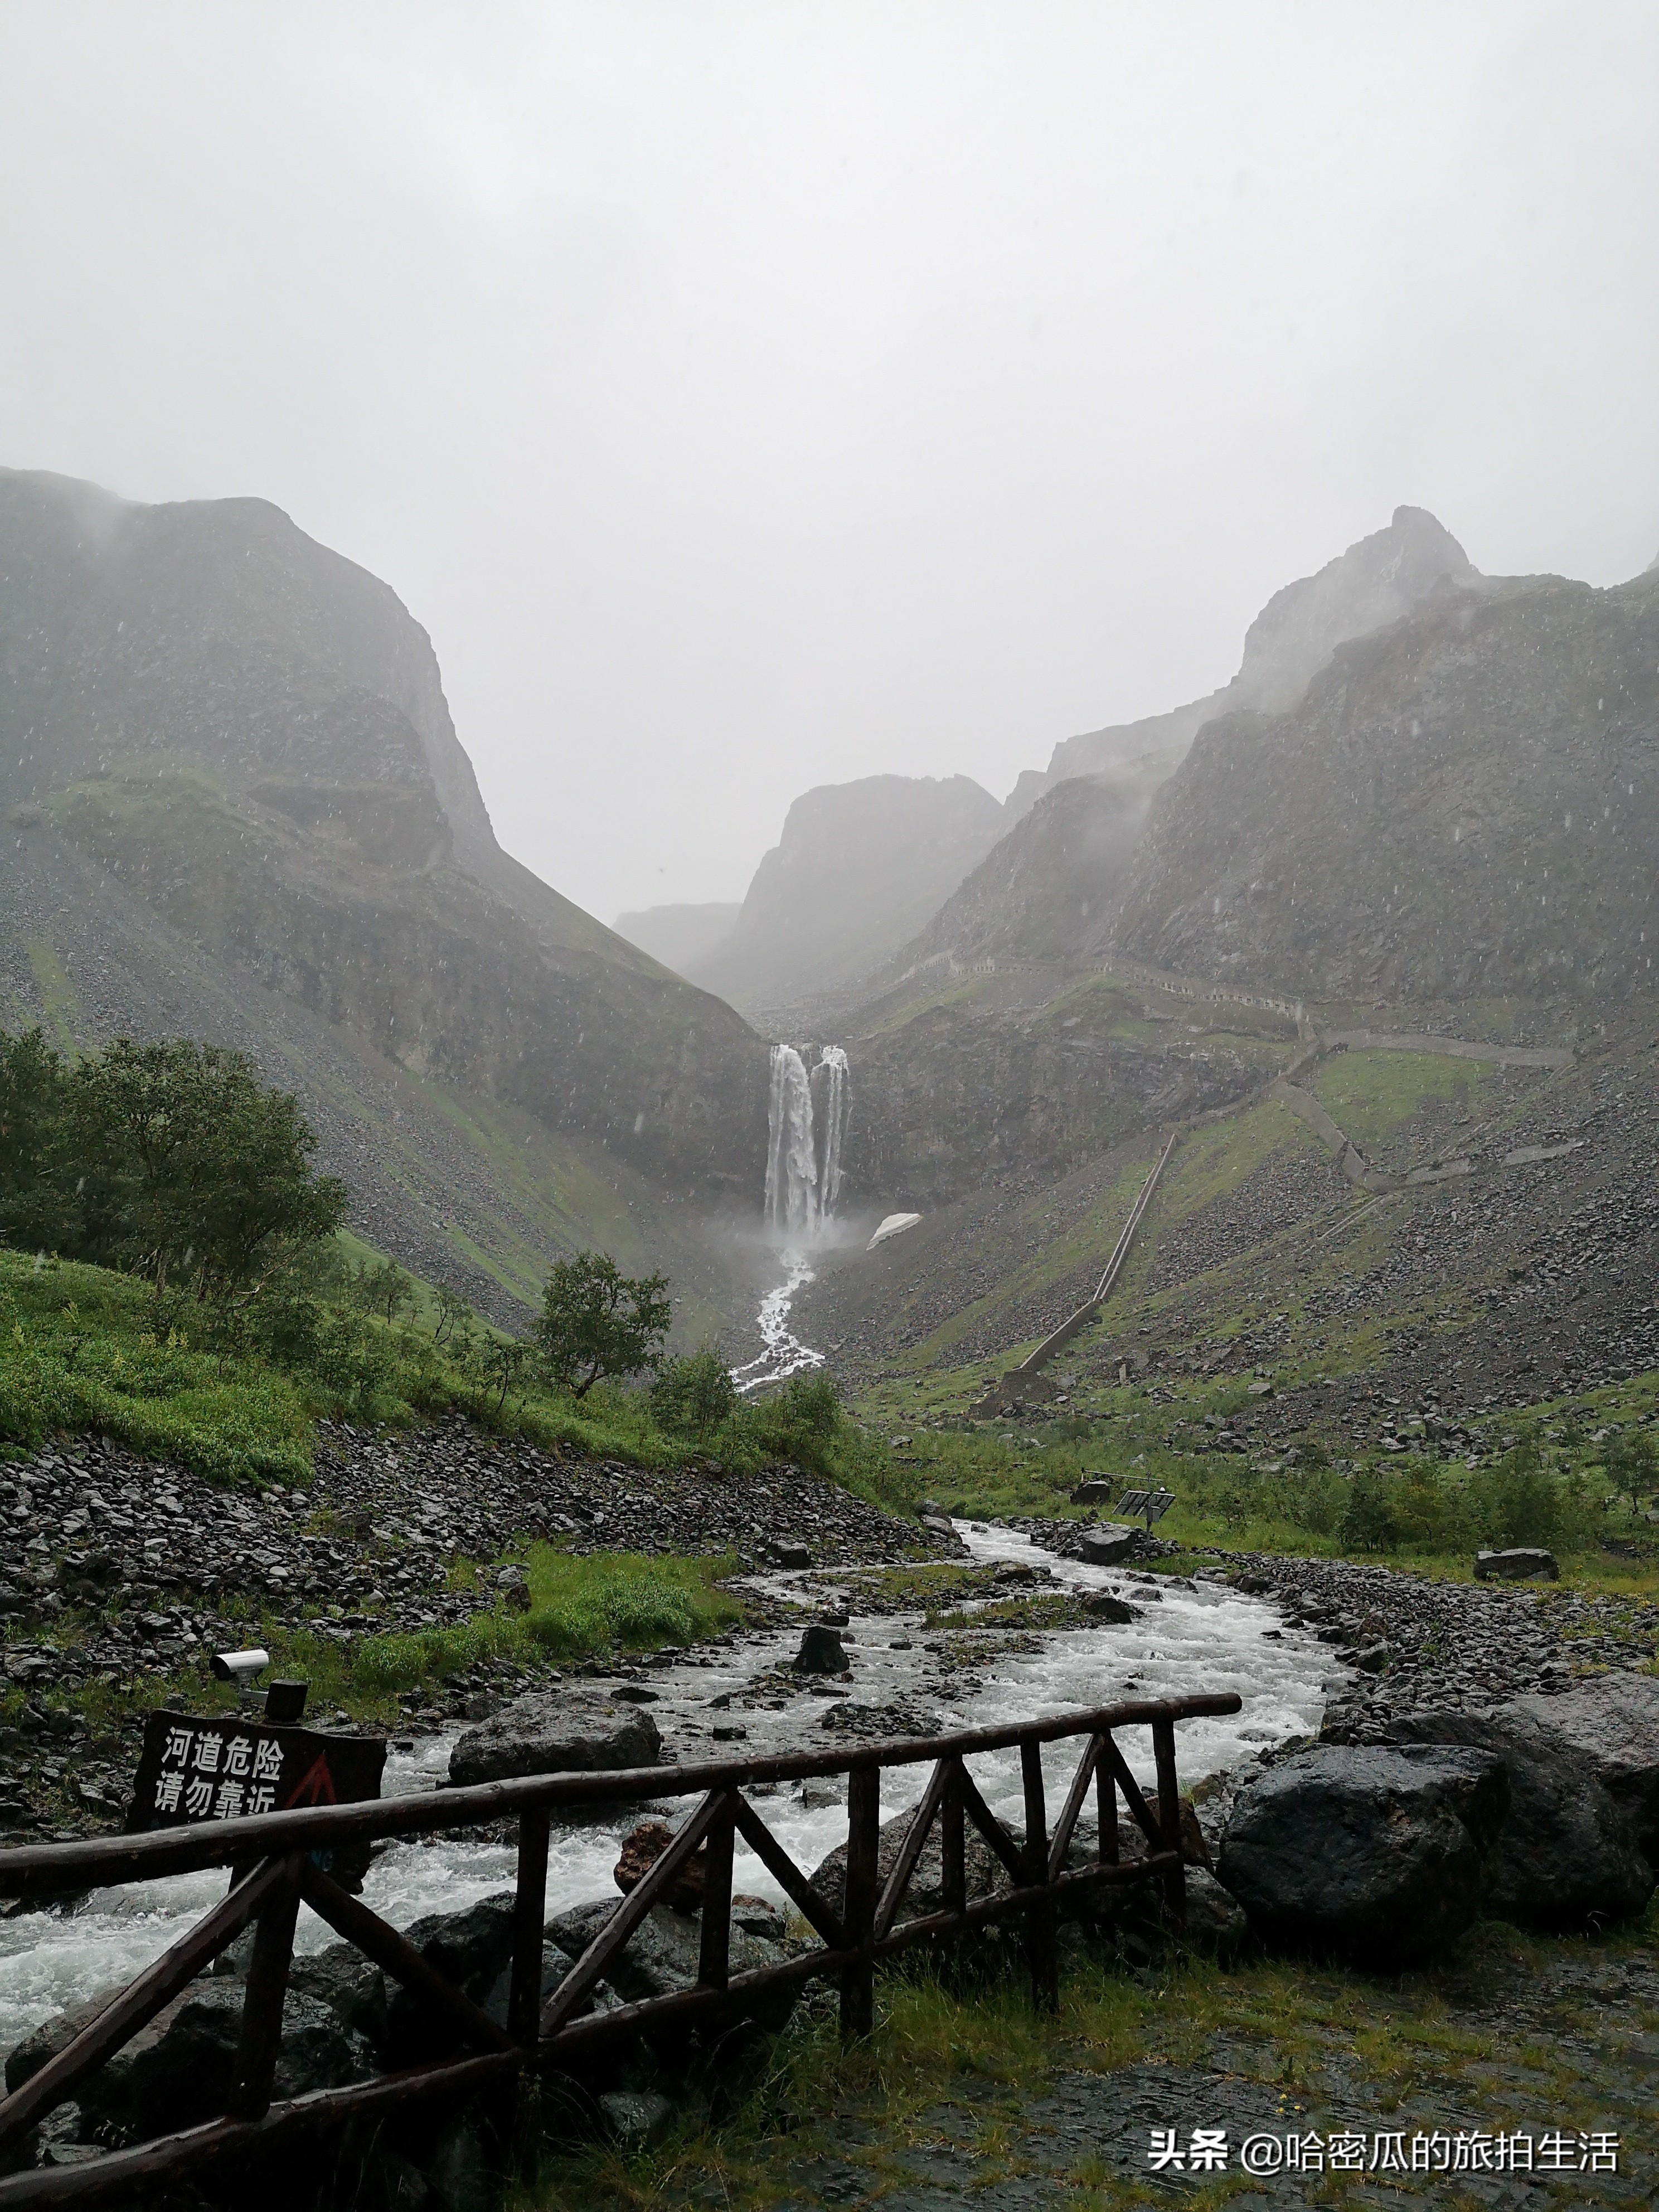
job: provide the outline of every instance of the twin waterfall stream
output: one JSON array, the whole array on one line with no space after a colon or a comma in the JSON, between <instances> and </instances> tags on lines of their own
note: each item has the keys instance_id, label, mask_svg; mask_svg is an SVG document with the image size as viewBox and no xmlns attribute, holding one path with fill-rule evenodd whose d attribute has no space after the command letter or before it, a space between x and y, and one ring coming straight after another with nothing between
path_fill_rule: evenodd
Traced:
<instances>
[{"instance_id":1,"label":"twin waterfall stream","mask_svg":"<svg viewBox=\"0 0 1659 2212\"><path fill-rule=\"evenodd\" d=\"M765 1349L757 1358L732 1370L740 1392L823 1365L823 1355L801 1341L790 1328L790 1313L797 1294L812 1278L810 1253L832 1224L842 1181L841 1158L851 1097L848 1054L839 1046L825 1045L810 1073L801 1050L781 1042L772 1047L765 1199L765 1224L781 1247L785 1278L762 1302L757 1321Z\"/></svg>"}]
</instances>

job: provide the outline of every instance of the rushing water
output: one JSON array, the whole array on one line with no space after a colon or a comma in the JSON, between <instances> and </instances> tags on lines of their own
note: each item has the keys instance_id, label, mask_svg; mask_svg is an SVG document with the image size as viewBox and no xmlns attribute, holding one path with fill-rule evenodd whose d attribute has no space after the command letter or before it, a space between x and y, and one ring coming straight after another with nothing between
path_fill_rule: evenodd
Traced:
<instances>
[{"instance_id":1,"label":"rushing water","mask_svg":"<svg viewBox=\"0 0 1659 2212\"><path fill-rule=\"evenodd\" d=\"M1237 1689L1244 1702L1238 1716L1185 1723L1177 1734L1183 1780L1232 1766L1262 1746L1315 1729L1340 1668L1329 1649L1301 1631L1267 1639L1278 1617L1261 1602L1220 1586L1161 1587L1161 1600L1118 1571L1053 1558L1012 1531L965 1524L961 1530L976 1560L1019 1559L1046 1566L1065 1584L1114 1590L1145 1607L1134 1623L1047 1634L1038 1652L990 1657L974 1668L972 1686L936 1680L915 1617L854 1615L848 1644L854 1698L867 1705L902 1701L938 1713L945 1729L1007 1723L1127 1696ZM133 1977L224 1893L222 1870L97 1891L67 1910L26 1913L0 1923L0 2050L62 2008ZM649 1674L656 1719L678 1758L714 1755L715 1722L741 1721L750 1755L826 1747L820 1699L804 1696L777 1711L740 1708L738 1698L761 1670L794 1653L799 1631L761 1633ZM363 1901L400 1928L430 1912L459 1911L514 1882L514 1849L443 1837L392 1844L369 1869ZM555 1828L548 1881L549 1912L613 1892L611 1875L622 1835L647 1809L631 1806L623 1816ZM845 1808L788 1785L757 1796L759 1810L797 1863L810 1869L845 1835ZM384 1785L388 1795L434 1788L447 1770L453 1731L389 1756ZM971 1765L990 1804L1018 1820L1023 1814L1018 1754L977 1757ZM883 1775L883 1817L915 1801L926 1784L925 1765ZM738 1889L779 1899L777 1885L739 1842L736 1873ZM1153 1778L1148 1733L1134 1729L1121 1739L1131 1767L1149 1785ZM295 1947L304 1953L335 1940L325 1925L302 1908ZM1048 1753L1053 1794L1073 1749ZM778 1575L768 1585L802 1595L798 1578ZM711 1711L711 1700L729 1694L732 1706Z\"/></svg>"},{"instance_id":2,"label":"rushing water","mask_svg":"<svg viewBox=\"0 0 1659 2212\"><path fill-rule=\"evenodd\" d=\"M805 1258L795 1253L785 1255L786 1279L763 1299L757 1322L765 1347L761 1355L731 1371L739 1392L745 1394L767 1382L776 1382L823 1365L823 1355L795 1335L789 1323L793 1304L799 1290L814 1279L813 1271Z\"/></svg>"},{"instance_id":3,"label":"rushing water","mask_svg":"<svg viewBox=\"0 0 1659 2212\"><path fill-rule=\"evenodd\" d=\"M815 1279L809 1255L832 1223L842 1180L841 1159L850 1109L850 1067L844 1048L826 1044L810 1074L801 1049L781 1042L772 1046L764 1214L767 1227L782 1243L783 1279L763 1299L757 1319L764 1349L756 1358L732 1370L743 1393L823 1365L823 1356L797 1336L790 1324L793 1308L799 1291Z\"/></svg>"}]
</instances>

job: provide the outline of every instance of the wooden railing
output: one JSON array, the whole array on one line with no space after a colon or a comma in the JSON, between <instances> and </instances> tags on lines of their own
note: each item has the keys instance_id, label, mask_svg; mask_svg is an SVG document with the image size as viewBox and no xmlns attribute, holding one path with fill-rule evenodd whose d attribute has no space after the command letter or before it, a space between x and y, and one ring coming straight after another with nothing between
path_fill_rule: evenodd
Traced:
<instances>
[{"instance_id":1,"label":"wooden railing","mask_svg":"<svg viewBox=\"0 0 1659 2212\"><path fill-rule=\"evenodd\" d=\"M104 2203L218 2160L260 2159L276 2141L421 2100L513 2088L527 2072L557 2071L580 2054L645 2030L744 2013L781 1987L826 1976L839 1978L843 2032L870 2032L876 1963L910 1945L1022 1917L1036 2001L1057 2002L1055 1923L1061 1899L1111 1883L1157 1881L1178 1921L1184 1897L1175 1729L1181 1719L1237 1712L1236 1693L1117 1704L1018 1724L823 1753L526 1779L127 1836L0 1851L0 1896L28 1900L238 1863L254 1870L0 2106L0 2156L15 2160L33 2130L252 1924L256 1927L228 2110L210 2123L78 2163L0 2178L0 2207ZM394 1929L320 1870L315 1853L477 1825L516 1816L518 1854L508 2006L504 2028L440 1973ZM416 2000L451 2023L468 2055L272 2103L296 1915L302 1901ZM696 1795L699 1802L670 1844L542 2002L546 1881L554 1813ZM705 1853L699 1974L694 1987L579 2016L633 1934L699 1851ZM837 1912L768 1829L744 1789L844 1773L848 1780L845 1897ZM730 1972L732 1854L740 1835L821 1941L774 1966ZM882 1771L931 1762L933 1770L886 1880L878 1869ZM965 1763L973 1755L1018 1747L1023 1772L1024 1837L1018 1840L991 1812ZM943 1905L916 1917L899 1917L929 1835L940 1831ZM1048 1827L1042 1747L1082 1737L1084 1745L1052 1830ZM1000 1862L1010 1886L969 1897L965 1841L971 1825ZM1134 1781L1115 1732L1150 1727L1158 1784L1150 1802ZM1066 1865L1091 1788L1097 1799L1097 1848L1084 1866ZM1118 1796L1146 1842L1144 1855L1119 1860Z\"/></svg>"}]
</instances>

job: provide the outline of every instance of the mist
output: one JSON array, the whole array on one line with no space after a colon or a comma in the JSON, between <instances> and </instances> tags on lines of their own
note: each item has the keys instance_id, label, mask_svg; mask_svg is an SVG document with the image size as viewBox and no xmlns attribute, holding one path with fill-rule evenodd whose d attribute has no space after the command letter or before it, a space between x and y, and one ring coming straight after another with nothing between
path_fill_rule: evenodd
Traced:
<instances>
[{"instance_id":1,"label":"mist","mask_svg":"<svg viewBox=\"0 0 1659 2212\"><path fill-rule=\"evenodd\" d=\"M601 916L667 900L738 899L792 799L811 785L878 773L974 776L998 797L1071 732L1167 708L1225 681L1261 602L1411 501L1432 509L1489 574L1554 569L1605 584L1639 570L1659 546L1659 425L1652 411L1659 17L1643 6L912 6L629 5L11 9L0 21L0 65L13 92L0 162L8 345L0 353L0 460L87 477L143 501L258 495L392 583L429 633L501 841L540 874Z\"/></svg>"}]
</instances>

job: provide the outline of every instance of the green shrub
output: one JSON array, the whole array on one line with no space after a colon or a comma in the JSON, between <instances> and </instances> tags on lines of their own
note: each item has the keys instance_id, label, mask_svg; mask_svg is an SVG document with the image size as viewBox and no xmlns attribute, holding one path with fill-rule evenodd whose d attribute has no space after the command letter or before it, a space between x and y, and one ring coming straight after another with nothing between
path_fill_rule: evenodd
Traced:
<instances>
[{"instance_id":1,"label":"green shrub","mask_svg":"<svg viewBox=\"0 0 1659 2212\"><path fill-rule=\"evenodd\" d=\"M648 1391L651 1413L665 1431L708 1435L730 1419L738 1405L738 1394L730 1370L714 1350L705 1350L691 1355L665 1360Z\"/></svg>"},{"instance_id":2,"label":"green shrub","mask_svg":"<svg viewBox=\"0 0 1659 2212\"><path fill-rule=\"evenodd\" d=\"M1535 1436L1525 1436L1491 1468L1480 1470L1473 1489L1480 1533L1496 1547L1553 1547L1563 1534L1565 1501L1559 1482L1547 1467Z\"/></svg>"}]
</instances>

